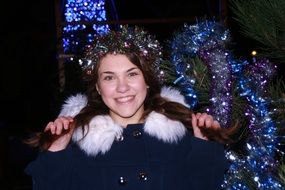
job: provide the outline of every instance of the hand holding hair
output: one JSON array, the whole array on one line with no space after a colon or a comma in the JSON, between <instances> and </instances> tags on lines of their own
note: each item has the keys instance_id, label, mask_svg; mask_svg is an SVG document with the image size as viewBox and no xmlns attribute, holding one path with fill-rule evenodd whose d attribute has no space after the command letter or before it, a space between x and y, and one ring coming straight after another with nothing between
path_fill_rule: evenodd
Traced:
<instances>
[{"instance_id":1,"label":"hand holding hair","mask_svg":"<svg viewBox=\"0 0 285 190\"><path fill-rule=\"evenodd\" d=\"M46 144L43 144L42 148L54 152L62 150L66 148L70 141L74 130L74 128L72 124L73 122L73 118L71 117L66 117L60 116L53 122L49 122L45 128L44 131L42 139L43 138L47 138L49 139Z\"/></svg>"},{"instance_id":2,"label":"hand holding hair","mask_svg":"<svg viewBox=\"0 0 285 190\"><path fill-rule=\"evenodd\" d=\"M219 130L221 127L218 121L214 120L212 116L207 114L208 113L198 113L194 114L193 112L192 117L192 125L195 138L196 137L206 140L208 140L208 138L203 132L203 130Z\"/></svg>"}]
</instances>

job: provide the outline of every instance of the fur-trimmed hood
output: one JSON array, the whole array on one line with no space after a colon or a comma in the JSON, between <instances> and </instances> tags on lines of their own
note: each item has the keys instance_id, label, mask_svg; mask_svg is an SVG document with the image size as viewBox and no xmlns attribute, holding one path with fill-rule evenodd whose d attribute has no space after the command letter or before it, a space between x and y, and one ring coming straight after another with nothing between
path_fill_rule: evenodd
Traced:
<instances>
[{"instance_id":1,"label":"fur-trimmed hood","mask_svg":"<svg viewBox=\"0 0 285 190\"><path fill-rule=\"evenodd\" d=\"M89 124L89 128L88 132L84 138L80 140L84 135L81 128L77 128L74 132L72 140L77 143L81 149L89 155L95 156L99 153L105 154L111 147L115 139L121 136L123 132L123 128L114 122L109 115L99 115L92 118ZM155 137L161 140L166 143L175 143L185 135L186 129L181 122L168 119L167 117L159 113L153 111L147 117L143 128L144 132L151 136ZM87 97L82 94L77 94L77 95L69 97L63 106L59 116L69 116L73 117L77 115L83 107L84 108L87 104ZM186 106L188 106L185 102L184 96L177 90L173 88L169 87L163 87L161 92L161 96L171 101L178 102Z\"/></svg>"}]
</instances>

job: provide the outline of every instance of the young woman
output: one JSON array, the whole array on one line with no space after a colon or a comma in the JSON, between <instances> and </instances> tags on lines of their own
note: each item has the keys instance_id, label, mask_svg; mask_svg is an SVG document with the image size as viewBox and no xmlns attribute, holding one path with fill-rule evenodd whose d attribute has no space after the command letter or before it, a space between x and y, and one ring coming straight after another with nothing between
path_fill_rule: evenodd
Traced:
<instances>
[{"instance_id":1,"label":"young woman","mask_svg":"<svg viewBox=\"0 0 285 190\"><path fill-rule=\"evenodd\" d=\"M40 140L41 145L44 149L35 161L29 164L26 170L33 178L33 184L34 190L52 189L57 190L115 190L119 189L138 190L144 189L155 190L211 190L220 189L227 163L224 154L224 145L213 141L226 142L227 138L226 132L221 129L218 122L213 120L212 116L205 114L194 114L188 109L183 97L177 90L165 87L161 89L155 68L155 64L160 52L159 44L152 37L142 30L123 27L119 32L111 32L105 36L97 38L87 54L87 64L84 68L89 79L89 86L87 95L77 95L69 98L61 111L59 118L48 124ZM50 140L42 140L46 134L54 138Z\"/></svg>"}]
</instances>

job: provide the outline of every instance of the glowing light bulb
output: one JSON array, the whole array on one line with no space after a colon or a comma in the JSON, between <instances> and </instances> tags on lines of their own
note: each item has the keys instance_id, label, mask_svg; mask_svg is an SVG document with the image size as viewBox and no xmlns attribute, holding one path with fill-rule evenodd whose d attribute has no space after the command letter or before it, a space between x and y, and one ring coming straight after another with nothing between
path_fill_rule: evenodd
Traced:
<instances>
[{"instance_id":1,"label":"glowing light bulb","mask_svg":"<svg viewBox=\"0 0 285 190\"><path fill-rule=\"evenodd\" d=\"M256 56L257 55L257 51L253 50L251 53L252 56Z\"/></svg>"}]
</instances>

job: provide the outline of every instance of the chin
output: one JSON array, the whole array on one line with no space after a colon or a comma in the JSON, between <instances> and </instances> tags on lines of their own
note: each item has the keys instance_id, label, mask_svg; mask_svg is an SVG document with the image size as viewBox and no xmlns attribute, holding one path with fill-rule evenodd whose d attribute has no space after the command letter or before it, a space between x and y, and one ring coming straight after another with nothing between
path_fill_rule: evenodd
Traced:
<instances>
[{"instance_id":1,"label":"chin","mask_svg":"<svg viewBox=\"0 0 285 190\"><path fill-rule=\"evenodd\" d=\"M124 112L126 113L120 112L121 113L117 115L123 118L127 118L125 119L131 118L137 113L135 112Z\"/></svg>"}]
</instances>

